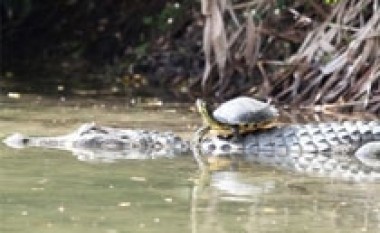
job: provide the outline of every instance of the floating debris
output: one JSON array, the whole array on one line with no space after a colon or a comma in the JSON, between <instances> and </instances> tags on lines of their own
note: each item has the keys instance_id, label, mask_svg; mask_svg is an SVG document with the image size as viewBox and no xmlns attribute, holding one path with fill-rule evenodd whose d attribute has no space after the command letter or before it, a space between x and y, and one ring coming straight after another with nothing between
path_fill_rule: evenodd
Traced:
<instances>
[{"instance_id":1,"label":"floating debris","mask_svg":"<svg viewBox=\"0 0 380 233\"><path fill-rule=\"evenodd\" d=\"M61 206L58 207L58 211L61 213L63 213L65 211L65 207L61 205Z\"/></svg>"},{"instance_id":2,"label":"floating debris","mask_svg":"<svg viewBox=\"0 0 380 233\"><path fill-rule=\"evenodd\" d=\"M173 201L173 199L171 198L165 198L164 201L168 203L172 203Z\"/></svg>"},{"instance_id":3,"label":"floating debris","mask_svg":"<svg viewBox=\"0 0 380 233\"><path fill-rule=\"evenodd\" d=\"M129 202L121 202L117 205L120 207L130 207L131 205L131 203Z\"/></svg>"},{"instance_id":4,"label":"floating debris","mask_svg":"<svg viewBox=\"0 0 380 233\"><path fill-rule=\"evenodd\" d=\"M21 98L21 94L16 92L10 92L7 94L8 98L13 99L20 99Z\"/></svg>"},{"instance_id":5,"label":"floating debris","mask_svg":"<svg viewBox=\"0 0 380 233\"><path fill-rule=\"evenodd\" d=\"M57 88L58 91L64 91L65 90L65 86L63 85L58 85Z\"/></svg>"},{"instance_id":6,"label":"floating debris","mask_svg":"<svg viewBox=\"0 0 380 233\"><path fill-rule=\"evenodd\" d=\"M146 178L144 177L130 177L130 180L138 182L146 182Z\"/></svg>"},{"instance_id":7,"label":"floating debris","mask_svg":"<svg viewBox=\"0 0 380 233\"><path fill-rule=\"evenodd\" d=\"M278 211L274 208L268 207L264 207L262 210L263 213L272 214L278 213L276 212Z\"/></svg>"}]
</instances>

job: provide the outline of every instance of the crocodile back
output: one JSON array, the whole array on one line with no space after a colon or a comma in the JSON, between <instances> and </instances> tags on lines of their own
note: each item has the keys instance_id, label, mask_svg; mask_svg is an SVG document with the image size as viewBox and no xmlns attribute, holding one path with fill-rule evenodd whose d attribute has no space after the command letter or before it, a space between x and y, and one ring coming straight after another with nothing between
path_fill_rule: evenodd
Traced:
<instances>
[{"instance_id":1,"label":"crocodile back","mask_svg":"<svg viewBox=\"0 0 380 233\"><path fill-rule=\"evenodd\" d=\"M357 121L355 122L340 122L290 125L256 132L244 136L242 143L236 143L231 139L223 139L215 137L206 139L203 146L204 152L211 156L216 156L237 155L236 158L249 162L253 162L299 172L315 175L364 180L380 180L380 168L371 166L364 163L355 156L356 150L367 142L376 141L380 141L380 123L376 121L362 122L364 121Z\"/></svg>"},{"instance_id":2,"label":"crocodile back","mask_svg":"<svg viewBox=\"0 0 380 233\"><path fill-rule=\"evenodd\" d=\"M352 153L359 147L367 142L380 140L380 123L375 121L363 122L364 121L350 122L346 121L341 123L336 122L292 125L279 128L271 129L252 134L247 135L244 140L244 147L247 153L252 153L264 151L270 151L280 153L296 153L300 154L305 153L338 153L342 152L347 153Z\"/></svg>"}]
</instances>

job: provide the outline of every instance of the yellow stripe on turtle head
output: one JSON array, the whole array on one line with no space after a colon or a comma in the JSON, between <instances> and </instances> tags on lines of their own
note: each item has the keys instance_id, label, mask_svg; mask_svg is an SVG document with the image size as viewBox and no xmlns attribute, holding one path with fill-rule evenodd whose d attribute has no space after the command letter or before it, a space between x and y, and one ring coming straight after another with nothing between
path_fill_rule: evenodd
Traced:
<instances>
[{"instance_id":1,"label":"yellow stripe on turtle head","mask_svg":"<svg viewBox=\"0 0 380 233\"><path fill-rule=\"evenodd\" d=\"M197 99L196 102L196 106L198 111L201 115L203 121L205 125L209 125L212 129L225 128L216 120L215 120L207 104L204 100L200 99Z\"/></svg>"}]
</instances>

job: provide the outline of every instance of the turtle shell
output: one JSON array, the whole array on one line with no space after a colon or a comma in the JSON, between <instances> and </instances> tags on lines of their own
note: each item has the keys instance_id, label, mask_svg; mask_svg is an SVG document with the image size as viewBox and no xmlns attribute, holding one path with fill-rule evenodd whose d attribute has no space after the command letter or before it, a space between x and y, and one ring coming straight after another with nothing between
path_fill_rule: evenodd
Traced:
<instances>
[{"instance_id":1,"label":"turtle shell","mask_svg":"<svg viewBox=\"0 0 380 233\"><path fill-rule=\"evenodd\" d=\"M276 108L272 106L268 103L265 103L249 97L237 97L226 102L220 105L213 113L213 117L219 122L224 124L233 125L242 125L247 124L267 122L273 120L278 116L278 112Z\"/></svg>"}]
</instances>

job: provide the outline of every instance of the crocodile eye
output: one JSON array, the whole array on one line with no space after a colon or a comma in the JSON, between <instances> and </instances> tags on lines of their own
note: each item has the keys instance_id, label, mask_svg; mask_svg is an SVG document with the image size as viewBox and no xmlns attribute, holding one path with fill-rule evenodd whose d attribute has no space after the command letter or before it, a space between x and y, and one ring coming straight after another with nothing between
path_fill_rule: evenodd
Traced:
<instances>
[{"instance_id":1,"label":"crocodile eye","mask_svg":"<svg viewBox=\"0 0 380 233\"><path fill-rule=\"evenodd\" d=\"M208 147L209 152L210 151L214 151L216 148L217 147L213 144L209 144Z\"/></svg>"},{"instance_id":2,"label":"crocodile eye","mask_svg":"<svg viewBox=\"0 0 380 233\"><path fill-rule=\"evenodd\" d=\"M22 141L23 144L28 144L30 140L27 138L23 138Z\"/></svg>"},{"instance_id":3,"label":"crocodile eye","mask_svg":"<svg viewBox=\"0 0 380 233\"><path fill-rule=\"evenodd\" d=\"M224 144L221 146L221 150L224 151L230 151L231 150L231 146L228 144Z\"/></svg>"}]
</instances>

